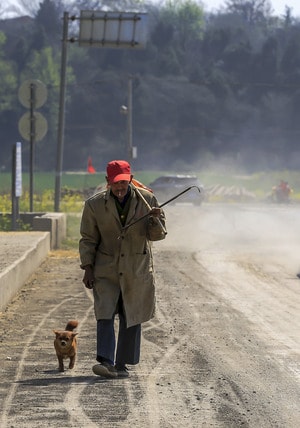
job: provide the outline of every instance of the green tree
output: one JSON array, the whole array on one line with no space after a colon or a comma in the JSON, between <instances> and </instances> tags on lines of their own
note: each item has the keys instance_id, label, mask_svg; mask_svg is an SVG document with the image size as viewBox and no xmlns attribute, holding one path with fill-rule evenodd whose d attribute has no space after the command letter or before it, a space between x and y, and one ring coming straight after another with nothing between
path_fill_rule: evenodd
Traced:
<instances>
[{"instance_id":1,"label":"green tree","mask_svg":"<svg viewBox=\"0 0 300 428\"><path fill-rule=\"evenodd\" d=\"M24 81L28 79L38 79L46 85L48 90L48 95L46 103L42 108L42 111L46 118L48 123L48 132L43 141L39 144L37 149L38 163L37 163L40 167L48 169L54 168L55 162L55 150L53 150L53 143L56 143L57 135L58 102L59 98L60 68L58 53L54 53L52 48L49 46L39 51L33 51L29 60L21 74L21 81ZM67 68L67 82L70 84L75 81L71 66ZM68 96L67 101L68 103L69 98Z\"/></svg>"},{"instance_id":2,"label":"green tree","mask_svg":"<svg viewBox=\"0 0 300 428\"><path fill-rule=\"evenodd\" d=\"M15 70L16 68L12 61L5 60L4 50L4 46L6 41L6 37L4 33L0 31L0 112L12 109L13 104L16 90L17 86L17 78Z\"/></svg>"},{"instance_id":3,"label":"green tree","mask_svg":"<svg viewBox=\"0 0 300 428\"><path fill-rule=\"evenodd\" d=\"M186 49L190 43L196 40L201 40L204 29L204 19L203 8L196 2L192 0L168 0L160 13L160 20L164 22L167 27L172 28L173 36L181 49Z\"/></svg>"},{"instance_id":4,"label":"green tree","mask_svg":"<svg viewBox=\"0 0 300 428\"><path fill-rule=\"evenodd\" d=\"M178 74L178 65L181 64L181 70L184 69L194 56L195 45L202 39L205 27L203 9L197 2L190 0L168 0L160 11L158 19L151 32L151 41L159 48L157 57L158 63L162 65L166 72L165 74L170 74L171 70L175 70L175 74Z\"/></svg>"},{"instance_id":5,"label":"green tree","mask_svg":"<svg viewBox=\"0 0 300 428\"><path fill-rule=\"evenodd\" d=\"M43 31L43 37L50 43L56 44L60 40L60 36L62 31L62 26L63 4L61 1L55 2L52 0L44 0L40 5L35 17L35 23L38 30Z\"/></svg>"}]
</instances>

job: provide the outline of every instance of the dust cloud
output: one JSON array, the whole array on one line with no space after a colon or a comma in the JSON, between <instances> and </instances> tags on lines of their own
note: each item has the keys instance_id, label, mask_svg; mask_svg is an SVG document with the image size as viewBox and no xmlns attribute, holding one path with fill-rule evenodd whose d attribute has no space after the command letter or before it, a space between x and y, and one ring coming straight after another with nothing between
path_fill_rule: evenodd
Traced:
<instances>
[{"instance_id":1,"label":"dust cloud","mask_svg":"<svg viewBox=\"0 0 300 428\"><path fill-rule=\"evenodd\" d=\"M155 245L161 245L165 248L171 247L182 251L199 252L227 252L238 253L260 263L284 265L294 275L300 268L300 207L296 205L279 206L263 204L204 204L200 207L195 207L191 205L178 204L164 207L167 220L168 235L164 241Z\"/></svg>"}]
</instances>

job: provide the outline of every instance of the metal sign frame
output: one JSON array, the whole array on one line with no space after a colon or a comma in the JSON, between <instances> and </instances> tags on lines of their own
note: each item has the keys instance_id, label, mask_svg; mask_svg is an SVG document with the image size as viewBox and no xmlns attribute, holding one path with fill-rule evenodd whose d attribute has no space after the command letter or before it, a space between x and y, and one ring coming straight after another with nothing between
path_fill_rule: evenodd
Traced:
<instances>
[{"instance_id":1,"label":"metal sign frame","mask_svg":"<svg viewBox=\"0 0 300 428\"><path fill-rule=\"evenodd\" d=\"M147 36L146 28L147 24L147 13L123 12L114 12L94 11L82 10L80 16L79 46L91 46L111 48L144 48L146 44Z\"/></svg>"}]
</instances>

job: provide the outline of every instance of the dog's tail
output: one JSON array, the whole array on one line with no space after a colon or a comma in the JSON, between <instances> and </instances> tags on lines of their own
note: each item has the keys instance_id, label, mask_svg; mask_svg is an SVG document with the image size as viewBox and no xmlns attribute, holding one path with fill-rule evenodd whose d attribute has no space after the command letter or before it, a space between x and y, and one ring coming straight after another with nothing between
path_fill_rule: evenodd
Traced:
<instances>
[{"instance_id":1,"label":"dog's tail","mask_svg":"<svg viewBox=\"0 0 300 428\"><path fill-rule=\"evenodd\" d=\"M78 321L76 320L72 320L68 321L68 322L65 329L67 331L73 331L78 325Z\"/></svg>"}]
</instances>

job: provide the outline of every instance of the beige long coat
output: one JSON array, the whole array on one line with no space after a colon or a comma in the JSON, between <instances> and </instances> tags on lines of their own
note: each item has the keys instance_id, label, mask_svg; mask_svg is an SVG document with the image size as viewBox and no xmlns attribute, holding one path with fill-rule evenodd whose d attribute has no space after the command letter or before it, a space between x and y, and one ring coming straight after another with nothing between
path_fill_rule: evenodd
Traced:
<instances>
[{"instance_id":1,"label":"beige long coat","mask_svg":"<svg viewBox=\"0 0 300 428\"><path fill-rule=\"evenodd\" d=\"M153 260L150 241L164 239L165 233L155 218L147 217L141 220L127 229L123 230L116 207L115 200L110 194L110 190L105 190L88 199L85 203L80 228L81 237L79 247L81 266L90 264L94 267L95 283L93 288L95 313L96 319L110 319L113 315L121 292L128 327L147 321L154 316L155 304L155 284L153 268ZM147 213L149 209L134 189L126 223L129 224ZM138 189L151 207L158 206L158 202L153 194L143 189ZM161 221L165 225L164 216L162 212Z\"/></svg>"}]
</instances>

